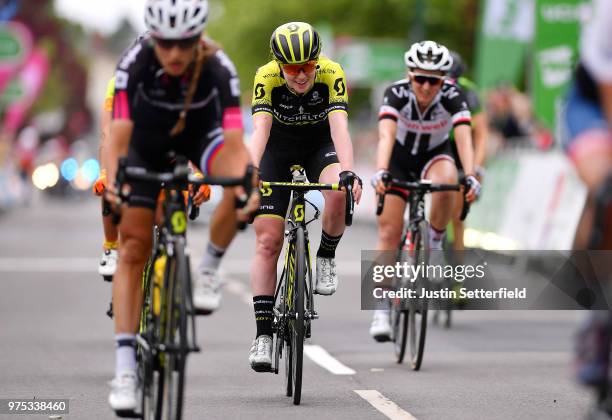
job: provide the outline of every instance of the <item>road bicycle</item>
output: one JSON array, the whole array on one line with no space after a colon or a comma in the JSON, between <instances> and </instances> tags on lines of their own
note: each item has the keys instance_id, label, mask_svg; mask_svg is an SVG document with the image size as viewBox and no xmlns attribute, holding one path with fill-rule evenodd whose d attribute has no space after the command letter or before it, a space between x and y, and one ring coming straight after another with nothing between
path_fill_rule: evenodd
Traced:
<instances>
[{"instance_id":1,"label":"road bicycle","mask_svg":"<svg viewBox=\"0 0 612 420\"><path fill-rule=\"evenodd\" d=\"M292 175L292 182L262 182L261 189L262 196L269 194L274 190L291 190L291 197L285 232L286 241L284 264L280 280L277 285L274 297L273 320L273 363L270 371L278 375L280 359L284 358L285 363L286 395L293 398L293 403L298 406L301 401L303 370L303 351L305 339L310 338L312 333L312 320L319 318L314 305L314 294L309 243L307 225L319 218L320 212L316 206L305 198L305 192L315 190L330 190L339 191L342 187L338 184L308 183L304 169L297 164L290 168ZM354 209L352 186L347 186L345 221L347 226L351 226ZM314 215L312 219L306 220L306 204L313 207Z\"/></svg>"},{"instance_id":2,"label":"road bicycle","mask_svg":"<svg viewBox=\"0 0 612 420\"><path fill-rule=\"evenodd\" d=\"M390 320L392 331L392 337L397 363L402 363L405 356L407 344L409 342L411 368L416 371L420 369L423 358L426 339L429 299L419 297L426 291L436 287L428 277L426 270L422 270L414 277L395 277L393 286L394 290L411 289L416 297L409 299L391 299ZM409 205L407 209L408 218L404 225L401 240L398 246L397 259L402 265L406 264L425 267L429 264L431 252L429 248L429 224L425 216L425 197L427 193L443 191L459 191L462 184L437 184L425 179L414 182L392 179L383 181L389 186L409 191ZM384 207L384 195L379 195L376 214L380 216ZM450 307L442 302L438 302L442 310L447 311L447 316L450 321ZM464 219L469 208L464 200L464 206L461 217Z\"/></svg>"},{"instance_id":3,"label":"road bicycle","mask_svg":"<svg viewBox=\"0 0 612 420\"><path fill-rule=\"evenodd\" d=\"M249 193L251 189L252 169L248 169L243 178L215 177L199 177L191 174L185 158L177 155L173 172L153 172L137 167L128 167L125 160L120 160L117 176L117 190L122 201L126 202L130 195L122 193L123 185L131 181L148 182L163 186L165 197L162 204L163 224L154 228L154 244L151 256L143 272L143 302L137 339L137 356L139 381L142 386L141 413L116 413L120 416L159 420L177 420L182 418L187 357L190 352L200 352L197 344L195 322L196 311L193 305L190 261L186 238L187 224L187 207L183 192L191 185L196 188L203 184L226 186L241 186ZM192 220L198 214L193 205L189 216Z\"/></svg>"}]
</instances>

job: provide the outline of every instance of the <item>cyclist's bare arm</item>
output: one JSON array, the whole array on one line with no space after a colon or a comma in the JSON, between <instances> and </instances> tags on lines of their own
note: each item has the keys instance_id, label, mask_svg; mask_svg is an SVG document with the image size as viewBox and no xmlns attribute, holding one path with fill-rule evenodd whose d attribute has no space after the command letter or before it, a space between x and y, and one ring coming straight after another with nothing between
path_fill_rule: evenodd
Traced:
<instances>
[{"instance_id":1,"label":"cyclist's bare arm","mask_svg":"<svg viewBox=\"0 0 612 420\"><path fill-rule=\"evenodd\" d=\"M475 167L483 167L486 157L486 150L487 140L489 133L486 111L482 111L477 114L472 116L473 137L474 145L474 163Z\"/></svg>"},{"instance_id":2,"label":"cyclist's bare arm","mask_svg":"<svg viewBox=\"0 0 612 420\"><path fill-rule=\"evenodd\" d=\"M101 130L100 135L99 154L100 164L101 168L106 169L107 165L106 153L107 151L110 134L110 125L112 118L112 112L104 108L101 114Z\"/></svg>"},{"instance_id":3,"label":"cyclist's bare arm","mask_svg":"<svg viewBox=\"0 0 612 420\"><path fill-rule=\"evenodd\" d=\"M459 156L461 160L466 176L475 174L474 167L474 152L472 140L472 129L470 125L462 124L454 127L454 134ZM471 188L466 194L466 198L470 203L476 199L476 194Z\"/></svg>"},{"instance_id":4,"label":"cyclist's bare arm","mask_svg":"<svg viewBox=\"0 0 612 420\"><path fill-rule=\"evenodd\" d=\"M339 111L328 114L331 135L342 171L354 171L353 153L353 149L350 136L348 129L348 115L344 111Z\"/></svg>"},{"instance_id":5,"label":"cyclist's bare arm","mask_svg":"<svg viewBox=\"0 0 612 420\"><path fill-rule=\"evenodd\" d=\"M381 119L378 124L378 140L376 164L376 170L389 170L389 165L395 141L397 129L397 122L391 119ZM376 187L377 194L384 194L386 189L381 180L378 180Z\"/></svg>"},{"instance_id":6,"label":"cyclist's bare arm","mask_svg":"<svg viewBox=\"0 0 612 420\"><path fill-rule=\"evenodd\" d=\"M332 140L337 154L341 169L341 171L354 171L354 159L353 148L348 127L348 114L343 111L336 111L330 113L328 116ZM361 196L361 188L356 180L354 187L353 185L355 201L359 203Z\"/></svg>"},{"instance_id":7,"label":"cyclist's bare arm","mask_svg":"<svg viewBox=\"0 0 612 420\"><path fill-rule=\"evenodd\" d=\"M110 134L107 157L108 158L107 165L108 187L110 189L114 188L119 158L127 155L134 125L133 121L126 119L114 119L110 125Z\"/></svg>"},{"instance_id":8,"label":"cyclist's bare arm","mask_svg":"<svg viewBox=\"0 0 612 420\"><path fill-rule=\"evenodd\" d=\"M267 144L272 124L273 118L271 114L264 112L260 112L252 116L254 128L249 145L249 149L254 165L259 167L259 165Z\"/></svg>"},{"instance_id":9,"label":"cyclist's bare arm","mask_svg":"<svg viewBox=\"0 0 612 420\"><path fill-rule=\"evenodd\" d=\"M612 127L612 82L608 83L599 83L600 97L601 97L602 105L603 110L609 125Z\"/></svg>"},{"instance_id":10,"label":"cyclist's bare arm","mask_svg":"<svg viewBox=\"0 0 612 420\"><path fill-rule=\"evenodd\" d=\"M93 191L96 195L102 195L104 191L107 182L106 178L107 174L106 174L108 158L108 145L110 134L110 124L112 120L112 111L107 108L105 103L101 113L101 120L100 139L98 156L101 168L99 177L94 184Z\"/></svg>"}]
</instances>

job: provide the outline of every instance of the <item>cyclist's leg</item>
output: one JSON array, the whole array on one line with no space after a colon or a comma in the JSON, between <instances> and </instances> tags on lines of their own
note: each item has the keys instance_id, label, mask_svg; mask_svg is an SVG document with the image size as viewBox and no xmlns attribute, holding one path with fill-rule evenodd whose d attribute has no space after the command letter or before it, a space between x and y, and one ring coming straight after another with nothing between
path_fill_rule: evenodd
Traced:
<instances>
[{"instance_id":1,"label":"cyclist's leg","mask_svg":"<svg viewBox=\"0 0 612 420\"><path fill-rule=\"evenodd\" d=\"M378 235L377 250L382 251L376 264L393 265L397 257L398 244L400 244L404 218L403 217L406 206L406 202L407 196L405 191L395 190L390 190L385 196L385 202L383 212L378 218ZM369 331L371 336L378 342L385 342L390 340L392 335L392 328L390 322L390 301L386 299L377 302L377 310L374 312ZM387 278L380 283L380 287L387 289L393 289L393 279ZM395 172L391 173L395 176Z\"/></svg>"},{"instance_id":2,"label":"cyclist's leg","mask_svg":"<svg viewBox=\"0 0 612 420\"><path fill-rule=\"evenodd\" d=\"M208 314L219 308L221 301L221 294L222 282L219 276L218 271L222 258L234 237L237 231L236 200L235 188L224 188L221 201L213 213L210 223L210 239L198 269L199 273L194 278L194 287L193 294L194 306L201 314ZM249 156L241 136L229 135L220 128L210 130L199 142L193 142L186 153L188 158L193 162L199 162L200 169L203 173L216 176L240 177L244 175L249 161Z\"/></svg>"},{"instance_id":3,"label":"cyclist's leg","mask_svg":"<svg viewBox=\"0 0 612 420\"><path fill-rule=\"evenodd\" d=\"M112 221L112 215L105 215L105 206L103 198L101 201L103 231L104 235L103 252L98 269L99 274L103 276L106 280L110 280L115 272L117 263L118 233L118 229ZM96 195L102 195L106 186L107 150L107 144L110 131L111 111L105 107L101 116L101 135L99 147L99 156L101 169L99 179L94 183L93 190Z\"/></svg>"},{"instance_id":4,"label":"cyclist's leg","mask_svg":"<svg viewBox=\"0 0 612 420\"><path fill-rule=\"evenodd\" d=\"M430 249L442 249L442 243L447 225L451 218L456 194L450 191L432 193L430 217ZM457 171L454 160L450 154L450 148L448 144L443 144L430 152L431 157L426 164L421 172L421 178L430 180L434 183L454 184L458 182Z\"/></svg>"},{"instance_id":5,"label":"cyclist's leg","mask_svg":"<svg viewBox=\"0 0 612 420\"><path fill-rule=\"evenodd\" d=\"M316 279L315 292L324 295L330 295L334 293L338 284L335 260L335 252L345 229L345 193L337 191L321 191L325 202L322 220L321 242L316 255ZM322 183L337 183L341 170L333 143L325 143L313 150L305 160L306 172L311 179L316 179Z\"/></svg>"},{"instance_id":6,"label":"cyclist's leg","mask_svg":"<svg viewBox=\"0 0 612 420\"><path fill-rule=\"evenodd\" d=\"M110 280L114 274L116 269L118 256L117 254L118 244L118 229L112 220L112 215L104 215L104 210L105 206L103 198L101 201L103 232L104 236L103 247L103 254L100 261L98 269L98 273L107 279Z\"/></svg>"},{"instance_id":7,"label":"cyclist's leg","mask_svg":"<svg viewBox=\"0 0 612 420\"><path fill-rule=\"evenodd\" d=\"M577 88L572 87L568 96L568 101L565 113L566 130L564 137L564 148L573 162L581 179L585 184L588 190L588 195L582 217L577 229L574 247L576 249L585 249L588 245L592 229L593 219L596 204L595 199L598 189L602 186L612 167L612 136L610 128L600 107L582 96Z\"/></svg>"},{"instance_id":8,"label":"cyclist's leg","mask_svg":"<svg viewBox=\"0 0 612 420\"><path fill-rule=\"evenodd\" d=\"M397 257L397 251L401 240L406 204L409 195L408 191L394 187L392 187L386 192L383 212L378 218L378 235L377 250L385 252L380 255L381 260L377 261L378 264L394 264ZM403 180L413 180L410 173L420 172L423 163L409 154L409 150L405 150L404 146L396 142L393 149L389 164L389 169L394 179ZM384 342L390 340L392 335L392 328L390 322L390 301L385 299L378 302L378 308L374 313L369 332L372 337L378 342ZM393 289L393 279L384 279L380 286L388 289Z\"/></svg>"},{"instance_id":9,"label":"cyclist's leg","mask_svg":"<svg viewBox=\"0 0 612 420\"><path fill-rule=\"evenodd\" d=\"M277 261L283 244L284 222L290 198L290 191L271 190L262 195L259 209L253 223L256 235L256 249L251 268L251 281L252 291L254 296L264 295L273 297L275 290L277 272ZM267 148L262 157L260 164L260 175L262 180L270 181L291 182L291 175L289 170L290 164Z\"/></svg>"},{"instance_id":10,"label":"cyclist's leg","mask_svg":"<svg viewBox=\"0 0 612 420\"><path fill-rule=\"evenodd\" d=\"M253 223L256 236L256 249L251 268L251 280L256 326L256 336L249 352L249 361L253 370L264 372L270 370L272 359L272 332L274 297L277 274L277 261L283 244L284 222L290 196L290 191L276 191L272 190L262 195L260 207ZM289 163L273 154L272 147L268 147L263 155L260 164L260 175L263 180L276 181L290 181Z\"/></svg>"},{"instance_id":11,"label":"cyclist's leg","mask_svg":"<svg viewBox=\"0 0 612 420\"><path fill-rule=\"evenodd\" d=\"M155 207L159 187L140 183L132 183L129 202L122 211L122 217L119 229L121 239L119 260L113 284L113 306L115 319L116 359L116 373L109 399L110 406L116 410L134 411L138 405L137 396L137 385L135 344L135 337L138 330L142 299L141 279L144 266L150 254L152 239L153 211ZM129 165L141 163L130 150L128 161Z\"/></svg>"}]
</instances>

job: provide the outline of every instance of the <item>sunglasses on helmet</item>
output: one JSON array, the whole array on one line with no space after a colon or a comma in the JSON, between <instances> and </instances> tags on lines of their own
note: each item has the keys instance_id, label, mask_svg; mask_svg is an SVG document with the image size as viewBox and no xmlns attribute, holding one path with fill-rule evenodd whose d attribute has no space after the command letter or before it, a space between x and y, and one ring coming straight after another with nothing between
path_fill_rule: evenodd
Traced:
<instances>
[{"instance_id":1,"label":"sunglasses on helmet","mask_svg":"<svg viewBox=\"0 0 612 420\"><path fill-rule=\"evenodd\" d=\"M283 71L287 74L291 76L298 76L302 70L306 73L312 73L316 68L317 62L316 60L312 60L305 63L299 64L281 64Z\"/></svg>"},{"instance_id":2,"label":"sunglasses on helmet","mask_svg":"<svg viewBox=\"0 0 612 420\"><path fill-rule=\"evenodd\" d=\"M162 49L169 50L177 46L179 49L184 51L192 48L196 45L200 38L200 36L198 35L193 37L182 39L168 39L154 38L155 43Z\"/></svg>"},{"instance_id":3,"label":"sunglasses on helmet","mask_svg":"<svg viewBox=\"0 0 612 420\"><path fill-rule=\"evenodd\" d=\"M441 84L444 80L444 76L428 75L421 74L415 73L411 73L412 80L418 84L422 85L426 83L426 82L430 84L432 86L437 86Z\"/></svg>"}]
</instances>

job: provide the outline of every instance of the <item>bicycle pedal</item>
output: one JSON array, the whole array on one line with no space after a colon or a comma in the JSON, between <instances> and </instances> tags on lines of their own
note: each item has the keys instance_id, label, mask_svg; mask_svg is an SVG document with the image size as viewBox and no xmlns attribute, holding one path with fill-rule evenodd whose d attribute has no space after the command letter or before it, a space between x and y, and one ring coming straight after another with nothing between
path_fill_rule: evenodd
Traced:
<instances>
[{"instance_id":1,"label":"bicycle pedal","mask_svg":"<svg viewBox=\"0 0 612 420\"><path fill-rule=\"evenodd\" d=\"M255 365L251 365L252 369L257 372L263 373L268 372L273 372L273 369L271 365L263 364L253 364Z\"/></svg>"},{"instance_id":2,"label":"bicycle pedal","mask_svg":"<svg viewBox=\"0 0 612 420\"><path fill-rule=\"evenodd\" d=\"M376 339L374 340L380 343L392 341L390 335L384 334L379 334L381 335L376 335L372 338Z\"/></svg>"},{"instance_id":3,"label":"bicycle pedal","mask_svg":"<svg viewBox=\"0 0 612 420\"><path fill-rule=\"evenodd\" d=\"M106 275L102 276L104 281L107 282L112 282L113 278L113 276L111 275Z\"/></svg>"},{"instance_id":4,"label":"bicycle pedal","mask_svg":"<svg viewBox=\"0 0 612 420\"><path fill-rule=\"evenodd\" d=\"M194 308L193 314L201 316L206 316L211 315L214 311L209 310L205 310L197 309Z\"/></svg>"},{"instance_id":5,"label":"bicycle pedal","mask_svg":"<svg viewBox=\"0 0 612 420\"><path fill-rule=\"evenodd\" d=\"M142 418L142 415L133 410L116 410L115 413L117 417L124 418Z\"/></svg>"},{"instance_id":6,"label":"bicycle pedal","mask_svg":"<svg viewBox=\"0 0 612 420\"><path fill-rule=\"evenodd\" d=\"M111 319L113 319L114 314L112 302L109 304L109 308L106 312L106 315Z\"/></svg>"}]
</instances>

